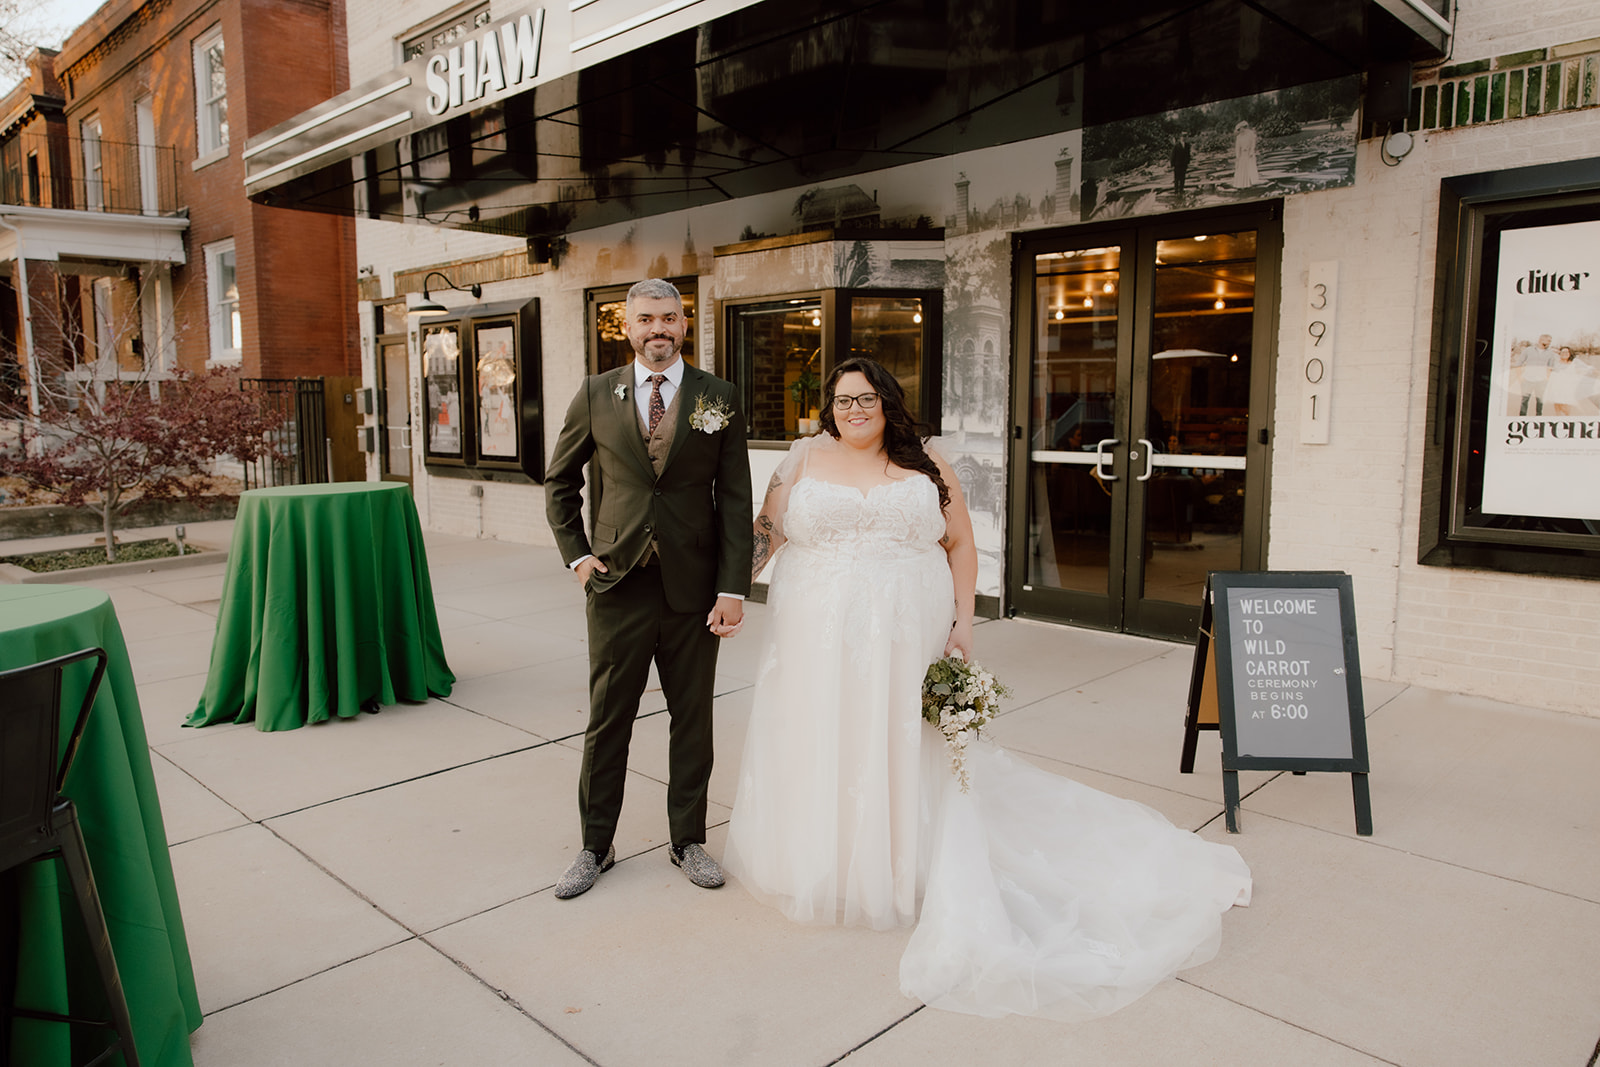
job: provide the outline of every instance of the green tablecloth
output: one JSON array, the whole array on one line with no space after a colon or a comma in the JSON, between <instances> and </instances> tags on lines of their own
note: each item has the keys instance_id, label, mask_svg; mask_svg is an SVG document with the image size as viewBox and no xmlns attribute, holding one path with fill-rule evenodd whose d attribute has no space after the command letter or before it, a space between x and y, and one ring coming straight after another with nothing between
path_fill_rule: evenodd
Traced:
<instances>
[{"instance_id":1,"label":"green tablecloth","mask_svg":"<svg viewBox=\"0 0 1600 1067\"><path fill-rule=\"evenodd\" d=\"M443 652L420 525L408 487L401 483L367 482L278 487L246 491L240 498L205 690L185 725L255 720L259 730L274 731L359 714L364 703L387 704L449 695L454 681Z\"/></svg>"},{"instance_id":2,"label":"green tablecloth","mask_svg":"<svg viewBox=\"0 0 1600 1067\"><path fill-rule=\"evenodd\" d=\"M140 1062L161 1067L192 1067L188 1035L202 1020L138 698L122 633L108 594L95 589L41 585L0 586L0 670L20 667L98 645L108 652L108 666L65 789L76 805L130 1010ZM21 938L16 1001L19 1006L65 1014L70 1006L103 1018L97 973L86 947L69 884L57 864L34 863L21 871ZM16 1019L9 1062L35 1067L69 1064L69 1028L63 1025ZM65 739L93 669L92 663L70 666L64 678L62 735ZM79 1040L100 1039L85 1032Z\"/></svg>"}]
</instances>

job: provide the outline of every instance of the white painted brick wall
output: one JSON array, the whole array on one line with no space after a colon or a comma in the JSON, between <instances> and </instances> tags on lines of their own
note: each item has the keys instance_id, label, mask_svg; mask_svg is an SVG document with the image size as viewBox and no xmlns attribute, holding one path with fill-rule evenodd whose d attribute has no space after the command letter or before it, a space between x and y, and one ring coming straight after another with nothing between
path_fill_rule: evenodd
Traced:
<instances>
[{"instance_id":1,"label":"white painted brick wall","mask_svg":"<svg viewBox=\"0 0 1600 1067\"><path fill-rule=\"evenodd\" d=\"M1542 0L1536 3L1518 2L1514 0L1470 0L1459 9L1451 62L1468 61L1600 37L1600 7L1591 0Z\"/></svg>"},{"instance_id":2,"label":"white painted brick wall","mask_svg":"<svg viewBox=\"0 0 1600 1067\"><path fill-rule=\"evenodd\" d=\"M1443 177L1600 155L1600 112L1586 111L1430 134L1396 167L1383 166L1374 143L1362 144L1354 187L1287 199L1269 559L1272 569L1337 569L1353 574L1363 671L1372 676L1591 715L1600 714L1600 658L1590 652L1594 623L1600 619L1600 582L1420 566L1417 555L1440 181ZM1340 261L1339 296L1331 442L1324 446L1299 444L1299 374L1308 266L1327 259ZM1574 33L1542 10L1536 27L1520 26L1519 5L1504 3L1462 13L1463 43L1470 33L1479 45L1458 44L1455 57L1462 60L1553 44L1552 28L1561 25L1561 41L1600 31L1594 5L1555 5L1588 28ZM1500 29L1485 35L1479 14L1498 16Z\"/></svg>"}]
</instances>

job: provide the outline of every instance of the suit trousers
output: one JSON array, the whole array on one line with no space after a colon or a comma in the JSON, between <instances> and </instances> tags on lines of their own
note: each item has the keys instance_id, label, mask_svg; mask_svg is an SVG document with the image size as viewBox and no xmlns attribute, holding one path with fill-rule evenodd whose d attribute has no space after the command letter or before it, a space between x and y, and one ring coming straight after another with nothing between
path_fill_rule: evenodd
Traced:
<instances>
[{"instance_id":1,"label":"suit trousers","mask_svg":"<svg viewBox=\"0 0 1600 1067\"><path fill-rule=\"evenodd\" d=\"M709 632L705 612L677 613L669 607L663 590L660 564L636 567L605 592L587 594L591 705L579 785L579 810L583 825L583 847L603 857L613 841L623 801L629 744L651 661L655 661L670 719L667 807L671 840L675 846L705 842L708 785L714 759L712 703L716 661L721 639Z\"/></svg>"}]
</instances>

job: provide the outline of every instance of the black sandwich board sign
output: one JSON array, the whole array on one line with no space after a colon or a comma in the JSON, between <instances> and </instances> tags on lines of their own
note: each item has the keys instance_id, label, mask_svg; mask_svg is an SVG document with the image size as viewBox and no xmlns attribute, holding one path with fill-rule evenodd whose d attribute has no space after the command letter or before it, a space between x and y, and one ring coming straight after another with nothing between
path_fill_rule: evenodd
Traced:
<instances>
[{"instance_id":1,"label":"black sandwich board sign","mask_svg":"<svg viewBox=\"0 0 1600 1067\"><path fill-rule=\"evenodd\" d=\"M1181 772L1192 773L1198 730L1219 729L1222 735L1222 762L1227 831L1238 832L1238 770L1330 771L1351 773L1357 834L1372 834L1367 774L1369 770L1351 578L1341 572L1212 572L1208 576L1186 717Z\"/></svg>"}]
</instances>

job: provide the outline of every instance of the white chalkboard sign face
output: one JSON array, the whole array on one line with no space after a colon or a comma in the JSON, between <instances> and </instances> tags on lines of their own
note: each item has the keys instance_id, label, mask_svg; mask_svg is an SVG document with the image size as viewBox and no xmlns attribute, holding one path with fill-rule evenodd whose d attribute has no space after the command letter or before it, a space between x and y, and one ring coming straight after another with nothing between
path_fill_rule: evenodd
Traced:
<instances>
[{"instance_id":1,"label":"white chalkboard sign face","mask_svg":"<svg viewBox=\"0 0 1600 1067\"><path fill-rule=\"evenodd\" d=\"M1265 769L1368 771L1367 751L1350 576L1333 572L1213 572L1209 577L1209 602L1205 606L1216 632L1210 649L1216 658L1219 726L1223 735L1224 770Z\"/></svg>"},{"instance_id":2,"label":"white chalkboard sign face","mask_svg":"<svg viewBox=\"0 0 1600 1067\"><path fill-rule=\"evenodd\" d=\"M1292 757L1344 760L1352 758L1349 697L1338 589L1332 588L1229 588L1225 594L1231 657L1237 755L1244 757Z\"/></svg>"}]
</instances>

